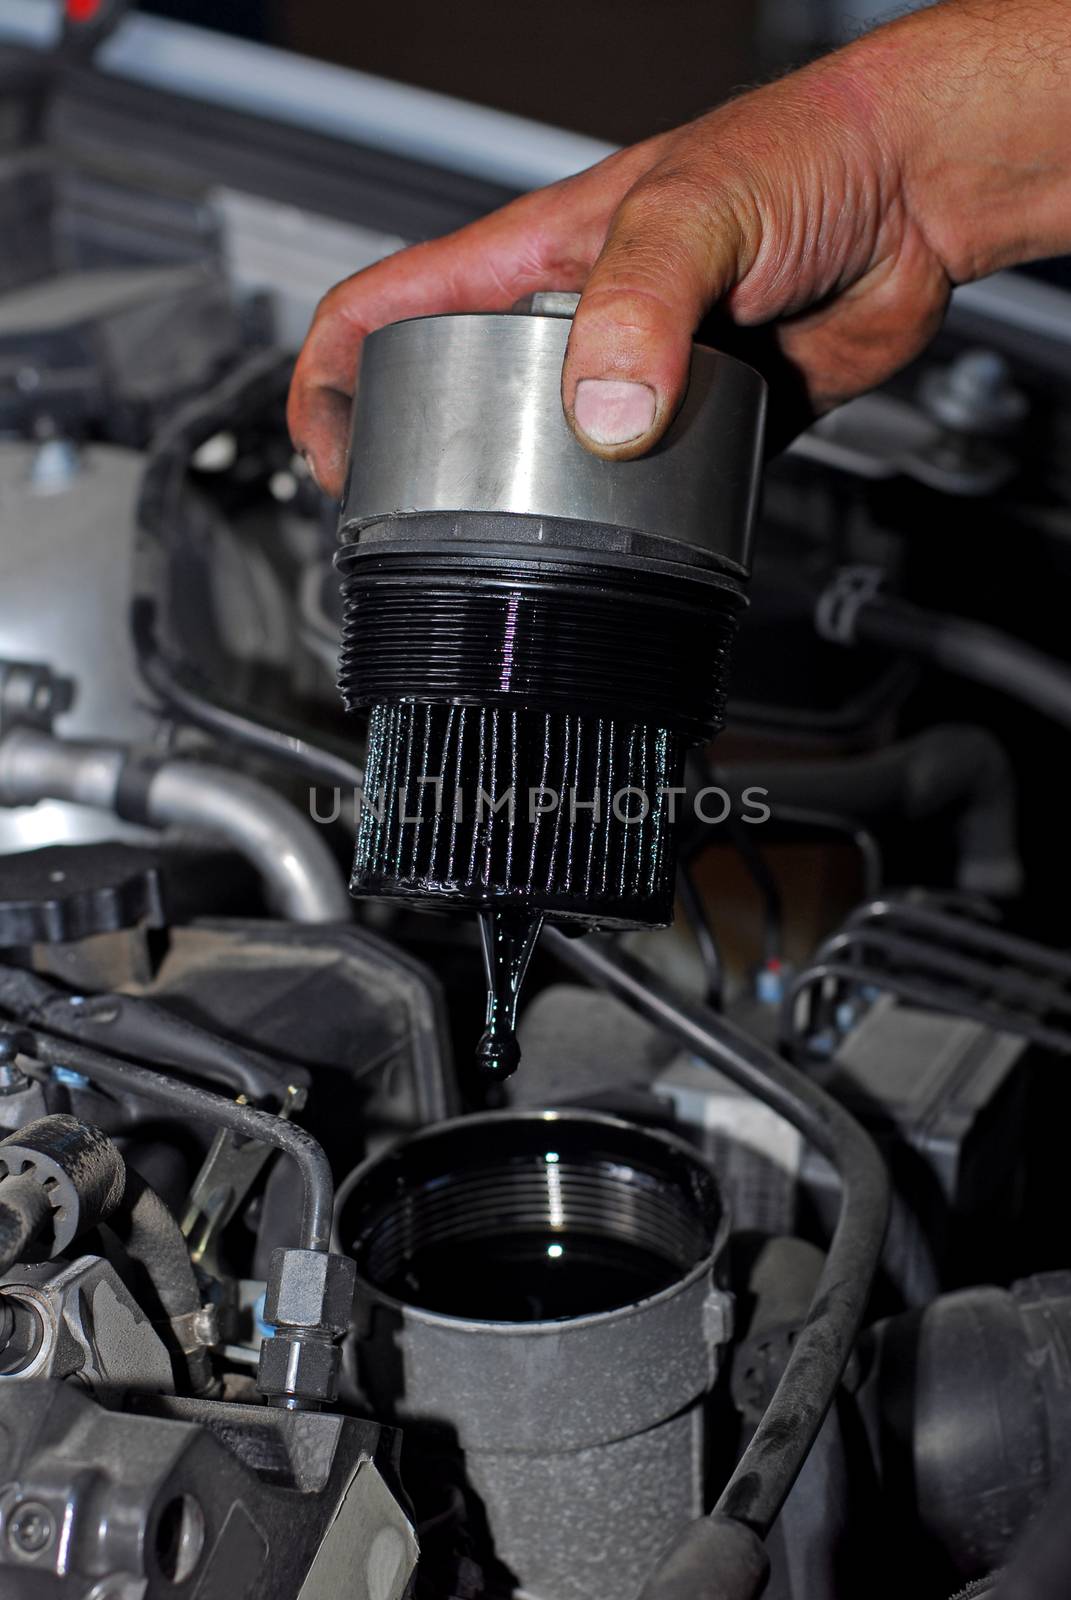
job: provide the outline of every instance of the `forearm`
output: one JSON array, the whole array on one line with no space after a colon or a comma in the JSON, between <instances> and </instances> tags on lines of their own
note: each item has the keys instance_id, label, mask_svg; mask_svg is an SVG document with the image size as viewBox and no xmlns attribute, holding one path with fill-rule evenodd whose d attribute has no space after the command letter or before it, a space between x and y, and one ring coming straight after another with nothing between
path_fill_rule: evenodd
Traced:
<instances>
[{"instance_id":1,"label":"forearm","mask_svg":"<svg viewBox=\"0 0 1071 1600\"><path fill-rule=\"evenodd\" d=\"M872 95L882 133L896 149L906 205L954 282L968 281L1015 263L1071 251L1071 0L946 0L876 31L832 60L851 72L864 92Z\"/></svg>"}]
</instances>

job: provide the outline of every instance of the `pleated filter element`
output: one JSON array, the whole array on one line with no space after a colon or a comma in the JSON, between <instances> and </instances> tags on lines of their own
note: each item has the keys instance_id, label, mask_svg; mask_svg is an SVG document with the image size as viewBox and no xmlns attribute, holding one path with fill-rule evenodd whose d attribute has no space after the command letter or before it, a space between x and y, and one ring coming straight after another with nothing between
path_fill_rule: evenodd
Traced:
<instances>
[{"instance_id":1,"label":"pleated filter element","mask_svg":"<svg viewBox=\"0 0 1071 1600\"><path fill-rule=\"evenodd\" d=\"M351 888L355 895L396 895L440 906L445 899L476 907L514 907L619 926L662 924L671 921L675 864L672 821L682 780L686 741L671 730L603 717L507 706L404 702L370 708L365 787Z\"/></svg>"}]
</instances>

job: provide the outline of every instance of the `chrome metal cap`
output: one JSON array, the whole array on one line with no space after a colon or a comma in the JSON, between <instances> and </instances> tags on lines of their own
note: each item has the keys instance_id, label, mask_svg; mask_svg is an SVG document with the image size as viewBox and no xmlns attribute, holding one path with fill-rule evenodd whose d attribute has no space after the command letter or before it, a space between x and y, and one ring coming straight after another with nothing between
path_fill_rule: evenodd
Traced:
<instances>
[{"instance_id":1,"label":"chrome metal cap","mask_svg":"<svg viewBox=\"0 0 1071 1600\"><path fill-rule=\"evenodd\" d=\"M690 383L683 405L662 442L648 455L631 462L607 462L580 446L564 418L561 399L561 372L571 326L566 296L536 296L530 313L433 316L392 324L368 336L363 350L355 400L350 473L342 508L341 537L352 542L370 522L431 513L497 513L585 522L675 540L718 555L741 573L749 567L762 445L766 387L759 373L734 358L697 345L694 349Z\"/></svg>"}]
</instances>

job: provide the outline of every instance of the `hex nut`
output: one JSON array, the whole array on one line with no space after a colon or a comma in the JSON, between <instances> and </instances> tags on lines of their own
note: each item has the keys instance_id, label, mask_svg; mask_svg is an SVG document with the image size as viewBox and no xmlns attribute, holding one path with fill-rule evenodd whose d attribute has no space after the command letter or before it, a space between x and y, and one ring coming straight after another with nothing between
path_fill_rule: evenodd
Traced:
<instances>
[{"instance_id":1,"label":"hex nut","mask_svg":"<svg viewBox=\"0 0 1071 1600\"><path fill-rule=\"evenodd\" d=\"M322 1339L312 1339L280 1332L262 1342L256 1387L266 1396L295 1396L327 1402L335 1400L340 1354L338 1347Z\"/></svg>"},{"instance_id":2,"label":"hex nut","mask_svg":"<svg viewBox=\"0 0 1071 1600\"><path fill-rule=\"evenodd\" d=\"M274 1327L329 1331L340 1338L351 1326L356 1267L352 1259L338 1254L296 1248L273 1251L265 1301L264 1320Z\"/></svg>"}]
</instances>

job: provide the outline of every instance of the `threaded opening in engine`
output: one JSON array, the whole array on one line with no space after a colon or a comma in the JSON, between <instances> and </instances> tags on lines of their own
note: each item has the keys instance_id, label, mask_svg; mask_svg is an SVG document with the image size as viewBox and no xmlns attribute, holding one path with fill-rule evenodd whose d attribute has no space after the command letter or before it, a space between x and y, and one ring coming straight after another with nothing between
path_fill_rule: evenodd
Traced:
<instances>
[{"instance_id":1,"label":"threaded opening in engine","mask_svg":"<svg viewBox=\"0 0 1071 1600\"><path fill-rule=\"evenodd\" d=\"M678 1141L605 1118L568 1113L505 1114L463 1119L418 1137L359 1173L341 1211L341 1234L356 1258L359 1276L394 1299L450 1318L523 1324L605 1313L643 1300L676 1284L713 1253L723 1211L710 1169Z\"/></svg>"}]
</instances>

